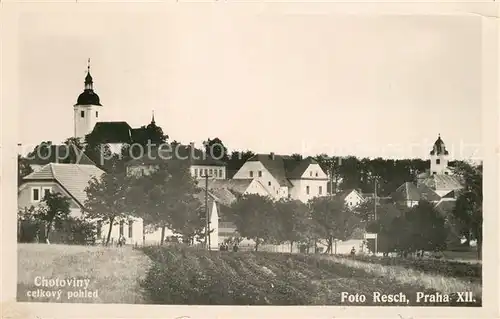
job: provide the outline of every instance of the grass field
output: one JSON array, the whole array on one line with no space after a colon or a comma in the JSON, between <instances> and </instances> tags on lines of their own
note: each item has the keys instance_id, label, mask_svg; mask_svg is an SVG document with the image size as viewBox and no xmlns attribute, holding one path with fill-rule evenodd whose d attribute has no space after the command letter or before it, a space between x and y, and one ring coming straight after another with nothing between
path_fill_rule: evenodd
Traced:
<instances>
[{"instance_id":1,"label":"grass field","mask_svg":"<svg viewBox=\"0 0 500 319\"><path fill-rule=\"evenodd\" d=\"M18 301L45 302L114 303L147 303L140 283L145 277L147 270L151 264L150 260L142 253L129 247L119 248L111 248L88 246L75 246L32 244L18 244L18 278L17 291ZM41 282L42 279L89 279L87 288L83 287L68 287L67 283L64 287L50 286L50 282ZM54 292L52 296L41 296L39 290L46 292ZM38 287L37 284L46 284Z\"/></svg>"},{"instance_id":2,"label":"grass field","mask_svg":"<svg viewBox=\"0 0 500 319\"><path fill-rule=\"evenodd\" d=\"M211 252L178 246L158 247L146 247L138 249L25 244L19 246L18 300L25 301L170 304L231 305L382 305L390 306L427 305L445 306L449 305L466 306L481 306L481 273L471 272L474 279L452 277L445 273L428 272L403 264L386 265L375 261L357 260L347 257L257 252ZM44 276L48 278L90 278L89 291L98 291L97 297L67 299L67 293L76 289L65 287L61 288L36 287L35 278ZM451 301L439 303L429 299L416 303L417 292L423 292L432 295L439 293L451 295ZM373 294L390 295L401 293L406 295L408 301L381 303L374 302ZM63 299L56 296L37 298L27 296L28 291L35 291L40 288L47 290L62 290ZM455 292L471 291L477 302L457 303ZM367 296L365 302L341 302L342 292Z\"/></svg>"}]
</instances>

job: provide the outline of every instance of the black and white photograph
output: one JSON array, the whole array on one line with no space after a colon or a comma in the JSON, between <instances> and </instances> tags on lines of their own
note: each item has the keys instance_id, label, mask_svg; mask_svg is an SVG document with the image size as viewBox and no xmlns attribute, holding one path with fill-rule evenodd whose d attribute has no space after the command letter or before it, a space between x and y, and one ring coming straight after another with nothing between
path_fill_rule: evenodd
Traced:
<instances>
[{"instance_id":1,"label":"black and white photograph","mask_svg":"<svg viewBox=\"0 0 500 319\"><path fill-rule=\"evenodd\" d=\"M17 157L17 205L12 204L12 228L17 227L11 244L16 253L11 273L16 279L15 304L77 304L84 318L86 304L210 306L311 306L427 308L484 308L486 299L483 263L498 269L498 234L484 223L499 214L496 206L483 204L483 196L498 198L497 182L487 189L482 172L498 162L486 160L499 131L486 131L484 15L472 14L333 13L268 5L239 7L234 2L207 3L180 3L157 10L98 10L99 5L26 12L18 14L16 75L17 105L12 106L17 125L11 157Z\"/></svg>"}]
</instances>

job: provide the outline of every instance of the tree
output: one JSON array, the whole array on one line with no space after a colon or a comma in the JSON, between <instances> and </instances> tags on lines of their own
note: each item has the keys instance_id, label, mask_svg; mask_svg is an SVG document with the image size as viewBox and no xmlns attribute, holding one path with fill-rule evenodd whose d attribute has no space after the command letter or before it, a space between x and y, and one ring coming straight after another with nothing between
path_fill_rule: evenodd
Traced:
<instances>
[{"instance_id":1,"label":"tree","mask_svg":"<svg viewBox=\"0 0 500 319\"><path fill-rule=\"evenodd\" d=\"M258 251L258 246L277 237L277 221L274 204L270 198L261 196L256 194L247 194L239 197L232 205L231 214L229 218L235 225L239 233L243 237L254 240L255 244L255 251Z\"/></svg>"},{"instance_id":2,"label":"tree","mask_svg":"<svg viewBox=\"0 0 500 319\"><path fill-rule=\"evenodd\" d=\"M89 184L85 189L87 196L84 206L85 208L86 217L100 221L109 223L109 227L106 242L108 246L111 236L112 226L118 224L119 219L127 216L128 204L127 200L130 184L130 179L125 172L116 170L103 173L99 178L94 177L90 180Z\"/></svg>"},{"instance_id":3,"label":"tree","mask_svg":"<svg viewBox=\"0 0 500 319\"><path fill-rule=\"evenodd\" d=\"M308 207L300 201L296 200L285 200L283 199L275 203L276 213L278 219L279 217L279 233L278 237L281 242L286 241L290 242L290 252L292 252L294 242L302 242L306 240L311 226L310 219L310 213Z\"/></svg>"},{"instance_id":4,"label":"tree","mask_svg":"<svg viewBox=\"0 0 500 319\"><path fill-rule=\"evenodd\" d=\"M22 157L20 156L22 155L18 155L17 161L18 165L18 187L22 184L23 178L33 172L33 171L27 159Z\"/></svg>"},{"instance_id":5,"label":"tree","mask_svg":"<svg viewBox=\"0 0 500 319\"><path fill-rule=\"evenodd\" d=\"M309 205L311 212L312 220L318 225L319 235L327 241L327 252L332 252L332 249L334 240L345 240L349 238L352 233L360 223L360 218L355 215L345 204L343 199L338 196L331 196L327 197L317 197L310 200Z\"/></svg>"},{"instance_id":6,"label":"tree","mask_svg":"<svg viewBox=\"0 0 500 319\"><path fill-rule=\"evenodd\" d=\"M143 217L145 222L156 227L161 227L162 231L161 244L163 244L166 227L182 235L186 238L194 238L194 236L202 234L202 230L205 226L204 217L204 208L199 198L195 197L201 190L196 186L196 182L189 172L188 164L184 161L171 160L158 166L152 173L136 177L132 185L129 200L131 210Z\"/></svg>"},{"instance_id":7,"label":"tree","mask_svg":"<svg viewBox=\"0 0 500 319\"><path fill-rule=\"evenodd\" d=\"M39 145L35 146L35 147L32 151L28 153L27 158L30 159L36 158L47 159L51 157L51 150L52 142L50 141L42 141Z\"/></svg>"},{"instance_id":8,"label":"tree","mask_svg":"<svg viewBox=\"0 0 500 319\"><path fill-rule=\"evenodd\" d=\"M67 220L70 213L70 203L69 198L65 196L60 193L54 193L48 192L44 197L41 204L36 207L35 218L45 222L45 240L47 244L50 244L49 237L50 232L54 224L59 225L65 220Z\"/></svg>"},{"instance_id":9,"label":"tree","mask_svg":"<svg viewBox=\"0 0 500 319\"><path fill-rule=\"evenodd\" d=\"M445 247L447 236L447 230L445 226L445 220L435 208L433 204L426 201L420 201L417 206L415 206L405 213L405 218L410 226L410 231L405 233L409 238L408 242L411 243L407 248L411 251L435 251L444 249Z\"/></svg>"},{"instance_id":10,"label":"tree","mask_svg":"<svg viewBox=\"0 0 500 319\"><path fill-rule=\"evenodd\" d=\"M203 142L203 143L205 147L205 153L209 155L213 158L218 160L227 161L228 159L228 151L221 140L217 137L213 139L209 139Z\"/></svg>"},{"instance_id":11,"label":"tree","mask_svg":"<svg viewBox=\"0 0 500 319\"><path fill-rule=\"evenodd\" d=\"M98 167L106 171L108 171L113 164L112 158L113 158L111 150L109 144L104 144L100 142L100 137L93 134L88 134L85 138L84 147L84 151L85 155L91 159Z\"/></svg>"},{"instance_id":12,"label":"tree","mask_svg":"<svg viewBox=\"0 0 500 319\"><path fill-rule=\"evenodd\" d=\"M459 193L453 213L453 214L465 227L464 232L470 235L466 238L468 243L472 237L477 240L477 250L478 258L481 258L482 248L482 241L483 237L482 230L483 217L482 206L483 197L482 192L482 165L475 166L464 162L457 162L453 172L462 179L464 187Z\"/></svg>"}]
</instances>

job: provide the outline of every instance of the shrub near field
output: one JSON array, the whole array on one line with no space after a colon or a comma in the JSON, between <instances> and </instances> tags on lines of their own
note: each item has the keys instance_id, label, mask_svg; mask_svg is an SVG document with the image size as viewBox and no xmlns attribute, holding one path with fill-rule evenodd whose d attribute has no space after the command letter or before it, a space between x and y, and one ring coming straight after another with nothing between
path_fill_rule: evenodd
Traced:
<instances>
[{"instance_id":1,"label":"shrub near field","mask_svg":"<svg viewBox=\"0 0 500 319\"><path fill-rule=\"evenodd\" d=\"M422 271L427 273L431 273L446 276L466 279L472 282L480 282L482 275L482 265L478 263L465 263L456 261L435 259L431 259L388 257L366 256L359 255L354 257L355 260L371 263L379 264L387 266L400 266Z\"/></svg>"},{"instance_id":2,"label":"shrub near field","mask_svg":"<svg viewBox=\"0 0 500 319\"><path fill-rule=\"evenodd\" d=\"M153 264L143 284L149 300L159 304L236 305L340 305L340 292L361 293L367 296L365 305L373 305L371 296L374 291L390 294L405 293L410 299L410 305L415 305L416 292L434 292L416 284L403 284L386 277L370 274L361 269L347 266L340 263L323 260L314 256L291 254L281 254L260 252L256 253L244 252L211 252L167 245L166 247L146 247L141 249L152 259Z\"/></svg>"}]
</instances>

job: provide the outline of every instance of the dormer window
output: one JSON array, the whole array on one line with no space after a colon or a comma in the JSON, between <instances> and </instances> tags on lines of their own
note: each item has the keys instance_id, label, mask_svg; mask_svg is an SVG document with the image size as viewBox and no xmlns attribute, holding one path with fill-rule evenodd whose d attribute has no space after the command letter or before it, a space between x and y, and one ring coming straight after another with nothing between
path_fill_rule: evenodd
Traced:
<instances>
[{"instance_id":1,"label":"dormer window","mask_svg":"<svg viewBox=\"0 0 500 319\"><path fill-rule=\"evenodd\" d=\"M258 174L259 177L262 177L262 171L259 171Z\"/></svg>"},{"instance_id":2,"label":"dormer window","mask_svg":"<svg viewBox=\"0 0 500 319\"><path fill-rule=\"evenodd\" d=\"M310 171L310 175L312 178L313 175L312 171Z\"/></svg>"},{"instance_id":3,"label":"dormer window","mask_svg":"<svg viewBox=\"0 0 500 319\"><path fill-rule=\"evenodd\" d=\"M318 172L317 173L316 171L315 176L318 177Z\"/></svg>"},{"instance_id":4,"label":"dormer window","mask_svg":"<svg viewBox=\"0 0 500 319\"><path fill-rule=\"evenodd\" d=\"M253 176L253 171L250 171L249 174L252 179Z\"/></svg>"}]
</instances>

